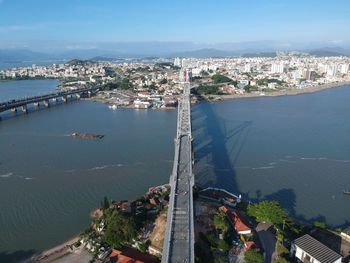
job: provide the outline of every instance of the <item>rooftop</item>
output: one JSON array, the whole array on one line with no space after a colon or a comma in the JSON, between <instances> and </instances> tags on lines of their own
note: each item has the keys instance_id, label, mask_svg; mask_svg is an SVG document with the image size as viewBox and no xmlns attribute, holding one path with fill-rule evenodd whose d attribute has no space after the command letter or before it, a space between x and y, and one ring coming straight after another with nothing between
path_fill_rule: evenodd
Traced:
<instances>
[{"instance_id":1,"label":"rooftop","mask_svg":"<svg viewBox=\"0 0 350 263\"><path fill-rule=\"evenodd\" d=\"M294 241L294 244L303 250L311 256L322 263L332 263L339 259L343 257L329 248L314 238L307 234L299 238Z\"/></svg>"}]
</instances>

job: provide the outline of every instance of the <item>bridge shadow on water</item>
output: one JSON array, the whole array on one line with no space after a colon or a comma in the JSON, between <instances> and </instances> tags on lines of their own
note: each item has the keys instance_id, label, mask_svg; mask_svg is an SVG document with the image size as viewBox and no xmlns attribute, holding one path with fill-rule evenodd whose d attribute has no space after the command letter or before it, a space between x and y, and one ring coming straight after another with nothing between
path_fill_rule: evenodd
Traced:
<instances>
[{"instance_id":1,"label":"bridge shadow on water","mask_svg":"<svg viewBox=\"0 0 350 263\"><path fill-rule=\"evenodd\" d=\"M192 106L192 131L194 140L193 144L195 161L194 170L196 185L201 188L212 187L216 187L225 189L235 194L242 194L243 198L254 203L264 200L275 200L286 210L289 216L297 221L312 225L315 221L326 222L326 218L322 215L315 216L311 218L297 212L296 209L296 194L293 188L288 188L276 189L276 191L270 194L263 194L261 190L257 190L244 192L240 188L237 181L237 174L234 165L240 156L245 145L252 125L252 121L225 120L217 113L215 104L205 101ZM349 221L335 227L345 227L349 225Z\"/></svg>"},{"instance_id":2,"label":"bridge shadow on water","mask_svg":"<svg viewBox=\"0 0 350 263\"><path fill-rule=\"evenodd\" d=\"M196 179L196 183L200 188L213 187L222 188L239 195L240 191L236 179L236 172L234 168L234 163L238 158L243 147L250 128L251 122L247 121L234 123L225 123L228 121L219 117L214 108L214 104L205 101L192 107L192 125L194 141L194 149L195 165L194 170Z\"/></svg>"}]
</instances>

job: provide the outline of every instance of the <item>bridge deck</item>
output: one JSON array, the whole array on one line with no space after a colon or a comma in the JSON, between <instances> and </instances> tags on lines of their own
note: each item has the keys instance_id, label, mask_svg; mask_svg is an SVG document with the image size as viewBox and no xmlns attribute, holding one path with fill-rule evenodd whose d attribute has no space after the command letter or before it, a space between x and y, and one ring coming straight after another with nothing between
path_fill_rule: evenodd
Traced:
<instances>
[{"instance_id":1,"label":"bridge deck","mask_svg":"<svg viewBox=\"0 0 350 263\"><path fill-rule=\"evenodd\" d=\"M175 263L194 262L194 241L193 218L193 196L192 189L193 185L192 166L192 146L190 106L189 86L185 86L183 97L179 100L177 131L177 136L175 140L175 153L173 173L170 180L171 190L169 205L167 228L163 251L162 263L168 262Z\"/></svg>"}]
</instances>

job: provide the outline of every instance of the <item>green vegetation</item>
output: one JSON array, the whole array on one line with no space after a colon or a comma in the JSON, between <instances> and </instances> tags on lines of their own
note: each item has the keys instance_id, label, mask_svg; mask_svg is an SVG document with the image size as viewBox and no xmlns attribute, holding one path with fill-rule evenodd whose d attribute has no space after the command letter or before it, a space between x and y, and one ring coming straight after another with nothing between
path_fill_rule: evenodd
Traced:
<instances>
[{"instance_id":1,"label":"green vegetation","mask_svg":"<svg viewBox=\"0 0 350 263\"><path fill-rule=\"evenodd\" d=\"M77 65L82 66L91 64L95 64L96 62L92 60L84 60L78 59L74 59L69 61L65 64L67 64L71 66Z\"/></svg>"},{"instance_id":2,"label":"green vegetation","mask_svg":"<svg viewBox=\"0 0 350 263\"><path fill-rule=\"evenodd\" d=\"M249 250L245 253L244 260L245 263L263 263L263 257L260 253L255 250L251 249L252 250Z\"/></svg>"},{"instance_id":3,"label":"green vegetation","mask_svg":"<svg viewBox=\"0 0 350 263\"><path fill-rule=\"evenodd\" d=\"M129 89L130 87L130 83L128 82L130 82L129 78L124 78L121 82L120 87L123 89Z\"/></svg>"},{"instance_id":4,"label":"green vegetation","mask_svg":"<svg viewBox=\"0 0 350 263\"><path fill-rule=\"evenodd\" d=\"M266 85L270 83L275 83L279 85L281 85L287 82L276 79L273 79L263 78L265 79L260 79L256 81L257 85L261 86Z\"/></svg>"},{"instance_id":5,"label":"green vegetation","mask_svg":"<svg viewBox=\"0 0 350 263\"><path fill-rule=\"evenodd\" d=\"M104 67L105 72L105 76L114 77L116 76L116 72L113 68L109 67Z\"/></svg>"},{"instance_id":6,"label":"green vegetation","mask_svg":"<svg viewBox=\"0 0 350 263\"><path fill-rule=\"evenodd\" d=\"M221 94L218 87L213 85L200 85L196 88L196 92L201 95L216 95Z\"/></svg>"},{"instance_id":7,"label":"green vegetation","mask_svg":"<svg viewBox=\"0 0 350 263\"><path fill-rule=\"evenodd\" d=\"M164 78L158 83L162 84L166 84L168 82L167 79Z\"/></svg>"},{"instance_id":8,"label":"green vegetation","mask_svg":"<svg viewBox=\"0 0 350 263\"><path fill-rule=\"evenodd\" d=\"M326 229L327 227L327 225L323 222L317 221L316 220L313 224L314 227L322 229Z\"/></svg>"},{"instance_id":9,"label":"green vegetation","mask_svg":"<svg viewBox=\"0 0 350 263\"><path fill-rule=\"evenodd\" d=\"M120 84L120 83L117 82L117 83L110 82L105 84L101 87L101 90L105 90L108 91L113 90L119 88Z\"/></svg>"},{"instance_id":10,"label":"green vegetation","mask_svg":"<svg viewBox=\"0 0 350 263\"><path fill-rule=\"evenodd\" d=\"M106 220L105 240L108 244L114 247L119 248L126 244L130 243L136 236L137 232L137 228L135 220L132 216L126 215L121 212L117 210L108 211L108 210L104 212L105 222Z\"/></svg>"},{"instance_id":11,"label":"green vegetation","mask_svg":"<svg viewBox=\"0 0 350 263\"><path fill-rule=\"evenodd\" d=\"M290 262L289 257L289 250L282 245L281 242L277 242L276 247L276 260L275 258L274 263L286 263Z\"/></svg>"},{"instance_id":12,"label":"green vegetation","mask_svg":"<svg viewBox=\"0 0 350 263\"><path fill-rule=\"evenodd\" d=\"M123 80L115 82L110 82L105 84L101 87L101 91L102 90L108 91L120 88L123 89L130 89L131 87L129 78L124 78Z\"/></svg>"},{"instance_id":13,"label":"green vegetation","mask_svg":"<svg viewBox=\"0 0 350 263\"><path fill-rule=\"evenodd\" d=\"M231 246L224 240L220 240L218 244L218 248L225 253L228 253L229 249L230 251Z\"/></svg>"},{"instance_id":14,"label":"green vegetation","mask_svg":"<svg viewBox=\"0 0 350 263\"><path fill-rule=\"evenodd\" d=\"M106 195L101 203L101 207L104 212L106 210L109 209L110 205L110 203Z\"/></svg>"},{"instance_id":15,"label":"green vegetation","mask_svg":"<svg viewBox=\"0 0 350 263\"><path fill-rule=\"evenodd\" d=\"M248 85L244 87L244 90L248 93L249 93L253 91L257 91L259 89L255 86Z\"/></svg>"},{"instance_id":16,"label":"green vegetation","mask_svg":"<svg viewBox=\"0 0 350 263\"><path fill-rule=\"evenodd\" d=\"M229 224L226 218L226 216L224 212L220 211L218 214L214 215L213 222L214 225L217 230L221 231L221 233L225 233L227 232L229 228Z\"/></svg>"},{"instance_id":17,"label":"green vegetation","mask_svg":"<svg viewBox=\"0 0 350 263\"><path fill-rule=\"evenodd\" d=\"M203 77L209 76L209 73L207 71L201 70L200 75Z\"/></svg>"},{"instance_id":18,"label":"green vegetation","mask_svg":"<svg viewBox=\"0 0 350 263\"><path fill-rule=\"evenodd\" d=\"M212 76L212 79L215 84L224 83L231 82L232 80L232 79L226 76L218 74L216 74Z\"/></svg>"},{"instance_id":19,"label":"green vegetation","mask_svg":"<svg viewBox=\"0 0 350 263\"><path fill-rule=\"evenodd\" d=\"M258 222L265 222L270 223L276 226L283 224L287 218L287 216L285 212L280 206L277 201L268 201L266 200L248 207L248 215L254 217L255 217Z\"/></svg>"}]
</instances>

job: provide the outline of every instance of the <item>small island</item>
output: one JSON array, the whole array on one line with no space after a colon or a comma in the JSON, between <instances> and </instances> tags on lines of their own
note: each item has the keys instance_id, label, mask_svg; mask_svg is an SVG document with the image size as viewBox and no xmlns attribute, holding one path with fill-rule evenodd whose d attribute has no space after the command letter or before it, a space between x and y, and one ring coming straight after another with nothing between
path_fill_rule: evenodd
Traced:
<instances>
[{"instance_id":1,"label":"small island","mask_svg":"<svg viewBox=\"0 0 350 263\"><path fill-rule=\"evenodd\" d=\"M75 132L70 135L70 136L74 138L83 139L100 139L104 138L104 135L102 135L91 133L79 133Z\"/></svg>"}]
</instances>

